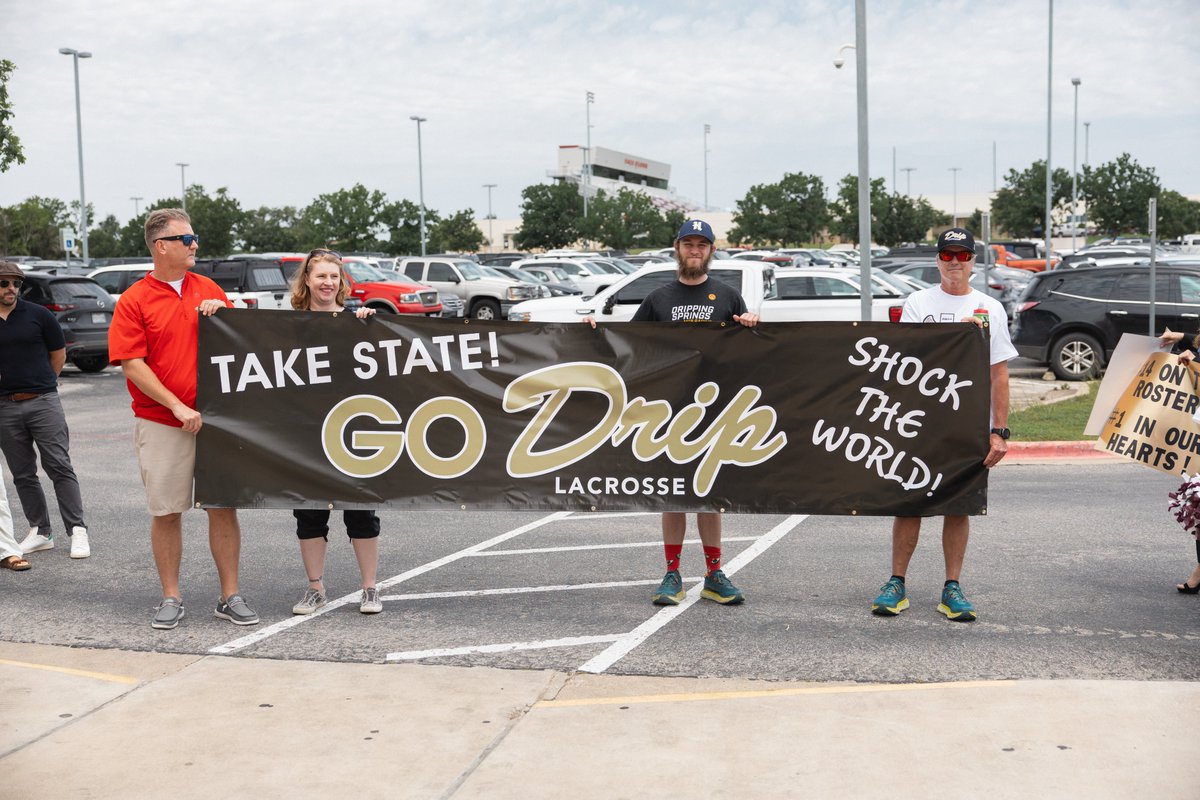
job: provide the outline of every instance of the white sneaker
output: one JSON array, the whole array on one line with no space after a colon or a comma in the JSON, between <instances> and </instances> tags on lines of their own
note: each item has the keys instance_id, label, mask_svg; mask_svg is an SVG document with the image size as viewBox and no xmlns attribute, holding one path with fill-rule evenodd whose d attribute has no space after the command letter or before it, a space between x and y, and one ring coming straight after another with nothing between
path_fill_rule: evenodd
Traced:
<instances>
[{"instance_id":1,"label":"white sneaker","mask_svg":"<svg viewBox=\"0 0 1200 800\"><path fill-rule=\"evenodd\" d=\"M24 554L51 549L55 546L52 538L40 534L37 527L31 529L29 533L22 541L19 546Z\"/></svg>"},{"instance_id":2,"label":"white sneaker","mask_svg":"<svg viewBox=\"0 0 1200 800\"><path fill-rule=\"evenodd\" d=\"M87 530L85 527L77 526L72 528L72 534L70 538L70 557L73 559L81 559L89 557L91 553Z\"/></svg>"},{"instance_id":3,"label":"white sneaker","mask_svg":"<svg viewBox=\"0 0 1200 800\"><path fill-rule=\"evenodd\" d=\"M360 612L364 614L373 614L382 612L383 608L383 604L379 598L377 587L370 587L361 591Z\"/></svg>"}]
</instances>

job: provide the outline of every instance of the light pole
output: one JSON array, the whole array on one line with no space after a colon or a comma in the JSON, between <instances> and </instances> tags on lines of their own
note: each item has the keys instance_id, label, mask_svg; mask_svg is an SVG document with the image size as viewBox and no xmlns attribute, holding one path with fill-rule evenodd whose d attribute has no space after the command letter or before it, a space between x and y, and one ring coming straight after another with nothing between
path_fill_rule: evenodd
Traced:
<instances>
[{"instance_id":1,"label":"light pole","mask_svg":"<svg viewBox=\"0 0 1200 800\"><path fill-rule=\"evenodd\" d=\"M139 206L139 202L144 198L139 196L137 197L130 197L131 200L134 201L135 207L135 220L140 216Z\"/></svg>"},{"instance_id":2,"label":"light pole","mask_svg":"<svg viewBox=\"0 0 1200 800\"><path fill-rule=\"evenodd\" d=\"M1078 116L1078 96L1081 79L1072 77L1071 82L1074 88L1074 112L1073 137L1072 184L1072 199L1071 212L1069 221L1072 227L1072 251L1076 249L1076 242L1078 222L1077 207L1077 150Z\"/></svg>"},{"instance_id":3,"label":"light pole","mask_svg":"<svg viewBox=\"0 0 1200 800\"><path fill-rule=\"evenodd\" d=\"M706 123L704 126L704 209L707 211L709 207L708 198L708 162L707 157L709 152L708 143L708 136L711 131L711 125Z\"/></svg>"},{"instance_id":4,"label":"light pole","mask_svg":"<svg viewBox=\"0 0 1200 800\"><path fill-rule=\"evenodd\" d=\"M911 172L916 170L916 168L909 167L905 167L900 170L906 172L906 196L911 197Z\"/></svg>"},{"instance_id":5,"label":"light pole","mask_svg":"<svg viewBox=\"0 0 1200 800\"><path fill-rule=\"evenodd\" d=\"M963 168L953 167L947 169L953 173L953 190L952 213L952 227L958 227L957 214L957 172Z\"/></svg>"},{"instance_id":6,"label":"light pole","mask_svg":"<svg viewBox=\"0 0 1200 800\"><path fill-rule=\"evenodd\" d=\"M417 115L413 115L409 118L417 123L419 190L420 248L421 256L426 256L426 211L423 196L423 173L421 135L421 123L428 119Z\"/></svg>"},{"instance_id":7,"label":"light pole","mask_svg":"<svg viewBox=\"0 0 1200 800\"><path fill-rule=\"evenodd\" d=\"M487 189L488 197L488 210L489 232L488 236L489 240L489 252L494 252L493 226L492 222L493 218L492 209L492 189L498 185L490 182L482 186Z\"/></svg>"},{"instance_id":8,"label":"light pole","mask_svg":"<svg viewBox=\"0 0 1200 800\"><path fill-rule=\"evenodd\" d=\"M1047 91L1047 145L1045 199L1044 239L1045 243L1045 270L1049 271L1051 267L1051 235L1052 231L1051 222L1052 200L1051 126L1052 106L1053 22L1053 0L1048 0L1048 36Z\"/></svg>"},{"instance_id":9,"label":"light pole","mask_svg":"<svg viewBox=\"0 0 1200 800\"><path fill-rule=\"evenodd\" d=\"M176 162L176 166L180 167L181 173L181 208L186 214L186 185L185 172L186 168L189 164L180 162Z\"/></svg>"},{"instance_id":10,"label":"light pole","mask_svg":"<svg viewBox=\"0 0 1200 800\"><path fill-rule=\"evenodd\" d=\"M871 321L871 215L868 149L867 56L866 29L866 0L855 0L855 15L856 43L841 46L834 61L835 68L841 68L845 62L841 54L848 48L856 49L857 142L858 146L858 205L860 261L860 312L862 321Z\"/></svg>"},{"instance_id":11,"label":"light pole","mask_svg":"<svg viewBox=\"0 0 1200 800\"><path fill-rule=\"evenodd\" d=\"M73 59L77 124L77 139L80 186L80 234L82 242L82 256L84 264L89 264L87 203L86 205L82 142L81 111L79 73L79 59L92 57L91 52L84 52L71 48L60 48L58 52L65 55L70 55Z\"/></svg>"},{"instance_id":12,"label":"light pole","mask_svg":"<svg viewBox=\"0 0 1200 800\"><path fill-rule=\"evenodd\" d=\"M591 149L590 144L590 132L591 128L590 117L590 107L594 102L594 93L586 90L586 100L585 104L586 114L586 143L584 152L583 187L583 215L586 220L588 213L591 171L590 156Z\"/></svg>"}]
</instances>

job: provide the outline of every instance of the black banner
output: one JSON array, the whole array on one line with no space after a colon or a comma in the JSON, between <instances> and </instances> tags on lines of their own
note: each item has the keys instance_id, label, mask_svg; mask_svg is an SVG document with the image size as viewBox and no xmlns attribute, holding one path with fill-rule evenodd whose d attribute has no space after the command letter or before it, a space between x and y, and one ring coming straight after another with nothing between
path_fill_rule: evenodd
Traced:
<instances>
[{"instance_id":1,"label":"black banner","mask_svg":"<svg viewBox=\"0 0 1200 800\"><path fill-rule=\"evenodd\" d=\"M196 463L196 500L203 505L264 508L389 507L530 510L630 510L887 515L985 514L990 391L986 340L974 325L849 322L686 325L631 323L600 325L489 322L283 311L224 310L200 321L198 408L203 416Z\"/></svg>"}]
</instances>

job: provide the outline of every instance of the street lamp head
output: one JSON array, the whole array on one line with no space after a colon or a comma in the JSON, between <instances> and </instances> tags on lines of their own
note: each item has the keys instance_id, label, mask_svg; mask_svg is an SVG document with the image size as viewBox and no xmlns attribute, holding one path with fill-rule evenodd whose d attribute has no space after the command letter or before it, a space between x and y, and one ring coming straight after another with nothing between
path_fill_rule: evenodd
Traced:
<instances>
[{"instance_id":1,"label":"street lamp head","mask_svg":"<svg viewBox=\"0 0 1200 800\"><path fill-rule=\"evenodd\" d=\"M59 48L58 53L66 55L73 55L77 53L77 51L71 48Z\"/></svg>"},{"instance_id":2,"label":"street lamp head","mask_svg":"<svg viewBox=\"0 0 1200 800\"><path fill-rule=\"evenodd\" d=\"M840 69L844 66L844 59L840 57L836 57L833 62L835 68Z\"/></svg>"},{"instance_id":3,"label":"street lamp head","mask_svg":"<svg viewBox=\"0 0 1200 800\"><path fill-rule=\"evenodd\" d=\"M1072 78L1071 81L1072 85L1078 87L1081 83L1081 79L1077 78Z\"/></svg>"},{"instance_id":4,"label":"street lamp head","mask_svg":"<svg viewBox=\"0 0 1200 800\"><path fill-rule=\"evenodd\" d=\"M83 51L85 52L78 52L78 58L91 58L92 54L89 52Z\"/></svg>"},{"instance_id":5,"label":"street lamp head","mask_svg":"<svg viewBox=\"0 0 1200 800\"><path fill-rule=\"evenodd\" d=\"M416 115L412 115L409 119L420 123L426 121L426 118Z\"/></svg>"}]
</instances>

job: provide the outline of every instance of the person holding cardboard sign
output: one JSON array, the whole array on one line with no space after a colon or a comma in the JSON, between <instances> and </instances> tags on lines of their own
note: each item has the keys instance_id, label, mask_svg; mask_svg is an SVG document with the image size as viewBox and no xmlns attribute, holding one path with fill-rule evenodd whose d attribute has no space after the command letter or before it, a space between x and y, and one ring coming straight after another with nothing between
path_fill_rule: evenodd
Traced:
<instances>
[{"instance_id":1,"label":"person holding cardboard sign","mask_svg":"<svg viewBox=\"0 0 1200 800\"><path fill-rule=\"evenodd\" d=\"M989 450L983 464L990 469L1004 457L1010 432L1007 426L1009 406L1008 361L1018 355L1010 340L1005 310L997 300L971 287L969 281L975 262L975 245L973 235L963 228L951 228L940 235L937 243L940 284L911 294L905 301L900 322L971 322L990 332L991 421ZM959 582L969 534L969 518L963 514L944 517L942 536L946 579L937 610L953 621L974 621L977 615L973 605L967 600ZM893 524L892 574L872 603L872 613L881 616L896 616L909 607L904 577L919 538L922 517L896 517Z\"/></svg>"}]
</instances>

